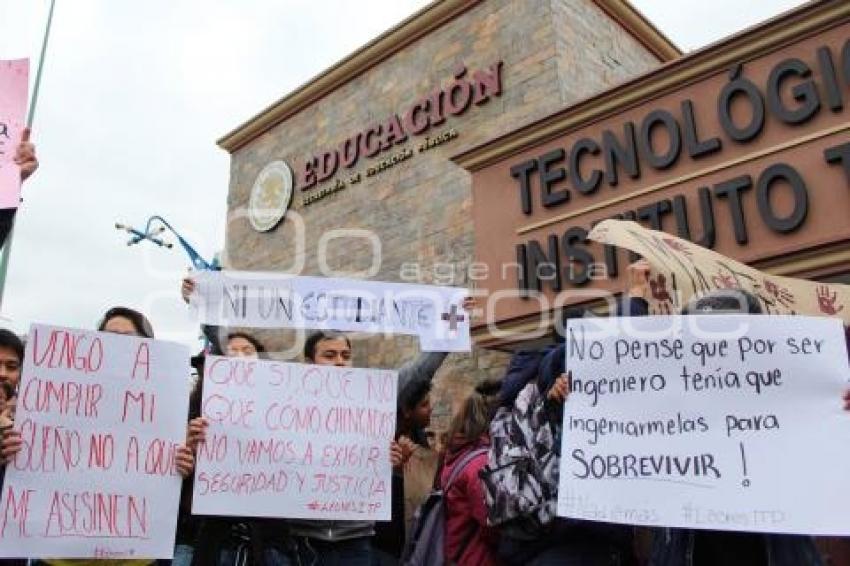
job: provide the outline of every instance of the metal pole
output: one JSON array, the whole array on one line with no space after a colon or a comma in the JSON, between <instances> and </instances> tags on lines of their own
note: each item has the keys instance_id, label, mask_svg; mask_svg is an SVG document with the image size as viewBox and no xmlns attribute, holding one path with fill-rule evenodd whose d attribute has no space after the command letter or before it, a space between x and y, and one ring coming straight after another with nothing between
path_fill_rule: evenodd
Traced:
<instances>
[{"instance_id":1,"label":"metal pole","mask_svg":"<svg viewBox=\"0 0 850 566\"><path fill-rule=\"evenodd\" d=\"M38 64L36 74L33 93L30 103L26 124L27 128L31 128L33 123L44 63L49 37L55 5L55 0L50 0L50 6L44 35ZM8 269L15 228L13 218L12 223L12 227L6 240L0 260L0 308L2 308L2 304L7 278Z\"/></svg>"}]
</instances>

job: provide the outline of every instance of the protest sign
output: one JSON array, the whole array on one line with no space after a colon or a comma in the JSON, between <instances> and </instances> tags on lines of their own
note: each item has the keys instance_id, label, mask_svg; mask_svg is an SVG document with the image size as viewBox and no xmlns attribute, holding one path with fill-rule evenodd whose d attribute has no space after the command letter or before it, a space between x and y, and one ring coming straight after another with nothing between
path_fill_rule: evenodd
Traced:
<instances>
[{"instance_id":1,"label":"protest sign","mask_svg":"<svg viewBox=\"0 0 850 566\"><path fill-rule=\"evenodd\" d=\"M643 256L653 269L649 283L651 293L648 299L652 314L676 314L692 298L713 290L742 289L757 297L764 313L839 317L850 325L850 285L831 284L766 274L723 255L667 233L645 228L632 221L606 220L597 225L588 235L588 239L624 248Z\"/></svg>"},{"instance_id":2,"label":"protest sign","mask_svg":"<svg viewBox=\"0 0 850 566\"><path fill-rule=\"evenodd\" d=\"M366 281L349 279L283 275L232 271L226 272L209 271L195 274L196 290L190 301L198 311L201 323L222 326L244 326L260 328L295 328L417 335L423 351L470 351L469 316L462 310L462 302L469 292L461 288Z\"/></svg>"},{"instance_id":3,"label":"protest sign","mask_svg":"<svg viewBox=\"0 0 850 566\"><path fill-rule=\"evenodd\" d=\"M210 422L206 442L199 447L193 497L193 514L214 515L352 520L389 520L391 512L391 468L389 446L394 437L396 414L397 375L394 371L300 364L211 356L206 361L201 414Z\"/></svg>"},{"instance_id":4,"label":"protest sign","mask_svg":"<svg viewBox=\"0 0 850 566\"><path fill-rule=\"evenodd\" d=\"M25 126L25 116L27 104L29 64L28 59L0 61L0 208L17 208L20 200L20 169L13 161L16 147L21 140L22 132Z\"/></svg>"},{"instance_id":5,"label":"protest sign","mask_svg":"<svg viewBox=\"0 0 850 566\"><path fill-rule=\"evenodd\" d=\"M142 338L39 325L32 326L29 336L19 391L14 427L22 436L23 448L7 467L0 502L0 556L55 558L172 558L182 478L175 469L175 449L185 441L189 390L189 351L184 346Z\"/></svg>"},{"instance_id":6,"label":"protest sign","mask_svg":"<svg viewBox=\"0 0 850 566\"><path fill-rule=\"evenodd\" d=\"M587 319L569 321L566 339L566 367L570 369L572 389L564 408L558 511L561 516L618 523L704 529L828 535L850 535L850 507L842 503L850 468L850 413L842 410L841 396L848 379L847 351L840 321L824 318L739 315Z\"/></svg>"}]
</instances>

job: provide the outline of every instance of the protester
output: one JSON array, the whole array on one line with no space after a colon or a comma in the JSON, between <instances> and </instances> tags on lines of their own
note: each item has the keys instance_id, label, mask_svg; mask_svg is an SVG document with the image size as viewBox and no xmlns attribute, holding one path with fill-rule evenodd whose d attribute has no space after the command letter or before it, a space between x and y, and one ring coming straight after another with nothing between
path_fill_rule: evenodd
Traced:
<instances>
[{"instance_id":1,"label":"protester","mask_svg":"<svg viewBox=\"0 0 850 566\"><path fill-rule=\"evenodd\" d=\"M331 565L360 566L370 566L372 559L371 539L374 534L374 523L369 521L337 521L292 519L277 524L286 524L285 532L267 532L271 552L282 559L288 555L291 564L313 564L317 566ZM344 334L325 331L318 331L307 337L304 347L304 358L307 363L345 367L352 367L352 351L350 339ZM391 457L394 467L401 464L401 451L394 442L391 451Z\"/></svg>"},{"instance_id":2,"label":"protester","mask_svg":"<svg viewBox=\"0 0 850 566\"><path fill-rule=\"evenodd\" d=\"M154 339L154 335L152 327L146 317L137 311L124 307L113 307L104 315L98 325L100 331ZM150 559L101 561L61 559L32 560L32 566L78 566L91 564L95 562L102 566L147 566L154 565L158 561ZM6 430L0 448L0 464L4 464L12 460L22 447L22 440L19 432L12 430ZM194 467L194 457L190 447L182 445L177 448L175 456L175 468L184 478L192 474ZM2 360L4 345L2 332L0 332L0 360ZM11 377L16 383L21 376L19 368ZM18 360L18 369L21 364L23 356L23 347ZM0 366L6 366L4 362Z\"/></svg>"},{"instance_id":3,"label":"protester","mask_svg":"<svg viewBox=\"0 0 850 566\"><path fill-rule=\"evenodd\" d=\"M24 345L17 335L7 329L0 329L0 486L2 486L5 473L5 465L20 448L20 437L16 435L7 435L12 429L14 418L16 388L19 382L24 353ZM24 559L0 559L0 566L26 566L28 562ZM2 503L2 493L0 493L0 503Z\"/></svg>"},{"instance_id":4,"label":"protester","mask_svg":"<svg viewBox=\"0 0 850 566\"><path fill-rule=\"evenodd\" d=\"M11 405L20 380L21 371L24 355L24 344L17 335L6 329L0 329L0 385L5 393L5 398L2 409L2 422L0 422L0 485L1 485L6 465L22 447L22 441L19 434L12 430L13 418Z\"/></svg>"},{"instance_id":5,"label":"protester","mask_svg":"<svg viewBox=\"0 0 850 566\"><path fill-rule=\"evenodd\" d=\"M391 447L391 457L395 459L392 484L392 520L375 525L371 522L353 526L353 530L344 530L353 525L344 525L342 533L325 532L323 528L326 522L320 520L319 532L304 526L311 521L293 522L300 525L292 531L309 543L312 535L325 542L337 540L340 535L349 542L337 546L356 548L360 543L352 540L360 538L371 539L369 554L376 564L392 564L397 562L403 548L405 537L405 516L412 516L413 510L427 494L426 490L411 497L410 509L405 509L405 490L402 465L417 452L417 459L425 462L434 461L429 467L432 479L436 468L436 457L428 458L426 452L430 450L424 430L430 422L430 391L433 378L447 356L447 352L428 352L420 354L417 359L399 369L397 440ZM307 338L304 348L304 361L322 365L351 366L352 360L351 344L346 335L332 332L315 332ZM185 276L181 283L181 296L187 304L197 287L192 276ZM219 329L205 325L202 330L210 342L212 351L221 350L218 344ZM470 315L475 307L475 299L467 297L463 303L463 307ZM286 545L281 544L279 554L284 554ZM228 334L228 344L232 343L231 338L239 334ZM289 550L297 555L299 550ZM423 470L416 470L421 473L429 473Z\"/></svg>"},{"instance_id":6,"label":"protester","mask_svg":"<svg viewBox=\"0 0 850 566\"><path fill-rule=\"evenodd\" d=\"M470 564L489 566L500 564L497 553L498 533L487 526L487 511L479 473L487 464L489 442L488 429L497 403L498 383L486 381L473 390L452 420L448 433L448 444L443 467L440 474L440 483L444 491L446 520L446 533L444 555L448 564ZM454 474L454 480L449 486L449 480Z\"/></svg>"},{"instance_id":7,"label":"protester","mask_svg":"<svg viewBox=\"0 0 850 566\"><path fill-rule=\"evenodd\" d=\"M97 327L97 331L154 339L154 333L151 325L147 318L139 312L129 308L120 306L109 309L104 315Z\"/></svg>"},{"instance_id":8,"label":"protester","mask_svg":"<svg viewBox=\"0 0 850 566\"><path fill-rule=\"evenodd\" d=\"M16 147L15 154L13 158L14 163L18 165L20 169L20 177L22 182L29 178L37 169L39 164L35 152L35 146L29 141L30 135L30 128L24 128L22 135L21 141ZM5 208L0 210L0 247L3 246L12 228L15 214L18 208Z\"/></svg>"},{"instance_id":9,"label":"protester","mask_svg":"<svg viewBox=\"0 0 850 566\"><path fill-rule=\"evenodd\" d=\"M634 527L610 523L556 518L545 540L537 546L538 550L533 559L528 560L529 566L543 566L567 564L580 564L584 566L606 566L613 563L622 566L637 564L637 558L634 551ZM538 377L538 386L545 397L547 417L555 438L554 444L560 458L563 415L563 404L569 393L569 377L565 365L566 354L564 345L559 345L548 353L541 362ZM630 302L627 296L623 301L627 306Z\"/></svg>"},{"instance_id":10,"label":"protester","mask_svg":"<svg viewBox=\"0 0 850 566\"><path fill-rule=\"evenodd\" d=\"M16 334L9 330L5 329L0 329L0 382L8 382L15 390L19 383L24 354L24 346L23 342Z\"/></svg>"},{"instance_id":11,"label":"protester","mask_svg":"<svg viewBox=\"0 0 850 566\"><path fill-rule=\"evenodd\" d=\"M404 541L416 510L426 499L432 488L437 471L439 455L436 444L436 433L431 427L432 406L431 401L432 377L438 368L434 366L434 372L422 372L430 379L420 385L414 385L399 393L398 411L397 440L403 452L404 463L394 476L402 478L397 492L403 495L403 503L396 503L396 491L393 492L393 522L379 524L376 540L385 526L392 526L396 534L395 541ZM396 547L396 552L392 555L398 558L403 549ZM445 380L451 380L453 376L447 373ZM396 519L403 515L403 522Z\"/></svg>"},{"instance_id":12,"label":"protester","mask_svg":"<svg viewBox=\"0 0 850 566\"><path fill-rule=\"evenodd\" d=\"M488 467L482 475L487 485L491 519L500 526L498 547L499 557L504 563L531 566L566 565L598 566L635 564L637 560L634 550L634 529L629 526L589 521L567 520L555 516L558 481L557 468L560 455L564 401L569 390L565 364L564 334L568 320L593 315L582 308L569 308L564 310L556 327L555 344L542 349L517 351L511 359L500 392L500 416L492 426L493 446ZM629 266L627 285L616 309L618 315L644 314L648 312L647 293L649 266L644 261ZM523 490L530 490L530 495L540 502L524 516L522 509L534 503L529 499L514 505L526 497ZM520 455L534 459L535 466L525 469ZM502 476L505 472L511 475L510 481L517 482L519 493ZM511 468L500 469L503 464L514 461Z\"/></svg>"},{"instance_id":13,"label":"protester","mask_svg":"<svg viewBox=\"0 0 850 566\"><path fill-rule=\"evenodd\" d=\"M191 498L193 490L193 478L188 478L184 483L176 540L175 557L171 566L240 566L244 564L278 566L290 564L287 557L268 548L264 541L263 533L273 528L282 528L280 522L244 517L199 517L191 514ZM187 443L194 451L206 440L207 420L201 416L202 410L204 359L203 353L193 359L193 363L199 374L190 398L190 417ZM231 332L227 336L222 355L256 359L264 357L266 352L264 344L252 335L245 332Z\"/></svg>"},{"instance_id":14,"label":"protester","mask_svg":"<svg viewBox=\"0 0 850 566\"><path fill-rule=\"evenodd\" d=\"M402 368L399 373L396 440L402 452L402 465L394 467L392 479L392 505L391 520L376 524L373 542L374 564L386 566L397 563L403 550L409 519L430 490L437 468L437 456L429 446L424 429L429 426L431 414L430 394L433 378L447 356L445 352L422 353L415 363ZM410 474L406 471L410 465L418 465L414 475L426 479L422 488L416 491L407 479Z\"/></svg>"},{"instance_id":15,"label":"protester","mask_svg":"<svg viewBox=\"0 0 850 566\"><path fill-rule=\"evenodd\" d=\"M238 331L229 333L226 338L225 355L232 357L261 358L265 358L266 349L262 343L250 334Z\"/></svg>"}]
</instances>

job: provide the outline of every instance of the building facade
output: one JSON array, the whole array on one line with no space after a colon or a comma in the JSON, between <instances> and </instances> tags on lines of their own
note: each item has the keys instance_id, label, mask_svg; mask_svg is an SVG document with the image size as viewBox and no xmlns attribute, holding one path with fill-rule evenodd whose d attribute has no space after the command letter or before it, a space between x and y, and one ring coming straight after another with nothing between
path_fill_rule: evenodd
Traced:
<instances>
[{"instance_id":1,"label":"building facade","mask_svg":"<svg viewBox=\"0 0 850 566\"><path fill-rule=\"evenodd\" d=\"M430 5L234 130L218 142L232 157L224 263L229 269L294 272L299 274L367 277L379 280L475 287L469 271L475 245L470 174L449 158L540 119L564 107L596 94L680 56L676 48L626 2L581 0L496 0L474 1L447 0ZM477 348L471 355L452 355L440 375L444 399L453 389L505 371L506 354ZM258 222L253 212L276 199L262 195L251 200L260 175L269 163L283 161L291 171L292 202L285 217L275 225L275 214ZM405 338L356 337L355 365L393 368L416 353L415 341ZM263 337L278 350L292 343L291 334L267 332ZM270 184L270 194L279 194L280 178Z\"/></svg>"}]
</instances>

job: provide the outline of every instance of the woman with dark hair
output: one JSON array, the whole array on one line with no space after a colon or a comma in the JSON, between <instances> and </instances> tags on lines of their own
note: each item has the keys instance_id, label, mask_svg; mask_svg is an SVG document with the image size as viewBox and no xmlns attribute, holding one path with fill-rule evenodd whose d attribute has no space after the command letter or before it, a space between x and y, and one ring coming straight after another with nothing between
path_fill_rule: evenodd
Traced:
<instances>
[{"instance_id":1,"label":"woman with dark hair","mask_svg":"<svg viewBox=\"0 0 850 566\"><path fill-rule=\"evenodd\" d=\"M129 308L120 306L109 309L105 314L98 325L97 330L100 331L128 335L148 338L153 339L154 335L153 329L151 324L145 316L139 312Z\"/></svg>"},{"instance_id":2,"label":"woman with dark hair","mask_svg":"<svg viewBox=\"0 0 850 566\"><path fill-rule=\"evenodd\" d=\"M252 335L245 332L236 331L228 334L225 349L225 355L232 357L265 358L266 349L262 343Z\"/></svg>"},{"instance_id":3,"label":"woman with dark hair","mask_svg":"<svg viewBox=\"0 0 850 566\"><path fill-rule=\"evenodd\" d=\"M21 448L21 436L12 431L14 416L14 407L16 390L19 382L24 355L24 345L21 339L12 331L5 329L0 329L0 486L2 486L5 473L5 465ZM0 559L0 565L7 566L25 566L28 561L15 559Z\"/></svg>"},{"instance_id":4,"label":"woman with dark hair","mask_svg":"<svg viewBox=\"0 0 850 566\"><path fill-rule=\"evenodd\" d=\"M485 381L473 390L463 403L448 428L448 443L444 464L440 473L440 484L445 494L446 532L444 555L449 564L497 565L499 561L496 549L498 540L496 532L488 527L484 493L479 473L487 464L489 445L489 426L498 403L499 383Z\"/></svg>"}]
</instances>

